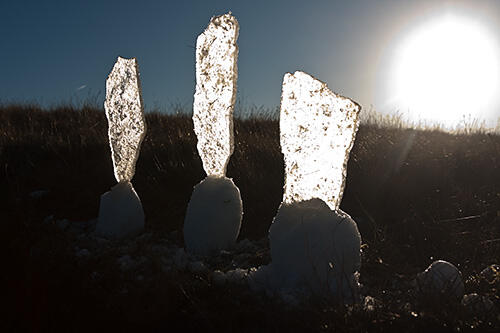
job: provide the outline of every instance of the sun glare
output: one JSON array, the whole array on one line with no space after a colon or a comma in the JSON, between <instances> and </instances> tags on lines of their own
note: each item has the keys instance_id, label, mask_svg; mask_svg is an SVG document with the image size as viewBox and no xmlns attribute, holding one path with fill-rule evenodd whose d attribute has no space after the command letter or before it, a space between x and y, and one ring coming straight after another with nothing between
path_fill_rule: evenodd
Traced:
<instances>
[{"instance_id":1,"label":"sun glare","mask_svg":"<svg viewBox=\"0 0 500 333\"><path fill-rule=\"evenodd\" d=\"M404 40L397 51L394 67L393 76L390 81L390 90L393 94L393 104L398 106L402 111L408 110L414 120L420 120L438 122L448 127L458 123L464 116L476 118L489 111L498 91L498 75L499 69L497 48L493 39L485 28L473 21L450 15L435 20L416 30Z\"/></svg>"}]
</instances>

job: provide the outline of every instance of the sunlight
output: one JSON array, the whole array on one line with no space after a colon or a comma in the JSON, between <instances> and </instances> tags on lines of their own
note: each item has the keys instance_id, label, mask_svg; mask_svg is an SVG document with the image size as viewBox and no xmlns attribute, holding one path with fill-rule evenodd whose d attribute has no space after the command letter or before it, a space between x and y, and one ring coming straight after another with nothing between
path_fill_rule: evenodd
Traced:
<instances>
[{"instance_id":1,"label":"sunlight","mask_svg":"<svg viewBox=\"0 0 500 333\"><path fill-rule=\"evenodd\" d=\"M446 126L454 125L466 116L477 117L492 105L495 94L498 90L498 73L499 69L497 48L492 38L484 28L475 22L456 16L448 15L439 19L435 20L416 30L405 39L397 51L392 77L389 81L390 89L394 94L392 104L396 105L404 111L408 110L412 118L424 120L437 121Z\"/></svg>"}]
</instances>

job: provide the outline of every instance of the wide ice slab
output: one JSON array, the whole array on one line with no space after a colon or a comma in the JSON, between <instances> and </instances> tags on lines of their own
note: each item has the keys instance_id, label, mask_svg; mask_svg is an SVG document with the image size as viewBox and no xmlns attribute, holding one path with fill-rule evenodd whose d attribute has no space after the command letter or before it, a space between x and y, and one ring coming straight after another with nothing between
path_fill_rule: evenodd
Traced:
<instances>
[{"instance_id":1,"label":"wide ice slab","mask_svg":"<svg viewBox=\"0 0 500 333\"><path fill-rule=\"evenodd\" d=\"M282 89L280 120L280 141L285 163L285 181L283 202L287 203L298 202L315 198L322 199L333 210L338 209L342 196L345 183L347 162L358 127L358 116L361 108L358 104L351 100L333 93L326 84L303 72L298 71L293 74L287 73L284 77Z\"/></svg>"},{"instance_id":2,"label":"wide ice slab","mask_svg":"<svg viewBox=\"0 0 500 333\"><path fill-rule=\"evenodd\" d=\"M142 141L145 135L146 130L141 93L138 65L136 59L125 59L119 56L114 66L106 81L106 99L104 105L109 125L108 131L113 161L115 178L119 182L125 182L131 180L135 172L135 167Z\"/></svg>"},{"instance_id":3,"label":"wide ice slab","mask_svg":"<svg viewBox=\"0 0 500 333\"><path fill-rule=\"evenodd\" d=\"M193 114L194 129L198 139L197 148L202 160L204 169L207 175L224 176L228 161L233 151L233 112L236 94L237 68L237 62L238 48L236 42L239 30L239 26L236 19L230 13L212 18L206 30L198 36L196 48L196 89L194 97Z\"/></svg>"}]
</instances>

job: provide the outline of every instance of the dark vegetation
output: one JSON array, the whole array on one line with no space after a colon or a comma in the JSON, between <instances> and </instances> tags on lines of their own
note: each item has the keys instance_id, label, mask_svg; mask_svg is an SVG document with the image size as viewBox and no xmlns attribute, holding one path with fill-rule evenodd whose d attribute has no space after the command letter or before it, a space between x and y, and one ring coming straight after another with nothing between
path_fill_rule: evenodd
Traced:
<instances>
[{"instance_id":1,"label":"dark vegetation","mask_svg":"<svg viewBox=\"0 0 500 333\"><path fill-rule=\"evenodd\" d=\"M489 134L454 135L438 131L380 128L375 124L361 125L348 163L348 177L341 207L357 221L363 240L361 280L364 292L378 300L373 311L365 311L362 306L339 307L314 299L296 308L238 286L214 287L206 276L179 271L169 275L153 270L149 285L139 287L132 284L126 297L116 291L119 278L115 263L105 261L79 263L72 252L74 237L51 224L43 223L47 216L74 221L89 220L97 216L100 195L115 184L107 137L107 124L103 110L86 107L80 109L60 108L49 111L29 106L3 106L0 110L0 172L3 273L3 302L8 308L4 322L9 330L59 331L118 330L151 331L161 330L283 331L460 331L473 329L498 331L500 318L467 317L457 304L421 301L409 288L409 281L436 259L448 260L458 266L464 278L466 291L488 295L500 309L500 282L485 285L478 273L487 266L500 260L500 136ZM146 228L155 238L172 237L181 247L183 218L194 185L205 177L197 152L191 119L183 115L170 116L157 113L147 113L148 130L137 165L134 186L142 201L146 215ZM280 151L278 121L266 119L235 120L235 151L226 172L240 189L245 208L240 239L264 239L282 197L283 163ZM88 274L97 270L104 273L98 285L89 282ZM40 189L49 192L37 200L32 194Z\"/></svg>"}]
</instances>

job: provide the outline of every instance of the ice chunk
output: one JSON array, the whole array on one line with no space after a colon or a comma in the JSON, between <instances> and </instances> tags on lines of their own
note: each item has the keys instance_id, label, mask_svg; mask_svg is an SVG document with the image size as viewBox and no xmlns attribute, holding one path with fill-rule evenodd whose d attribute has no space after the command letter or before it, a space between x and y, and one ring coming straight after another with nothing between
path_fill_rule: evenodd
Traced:
<instances>
[{"instance_id":1,"label":"ice chunk","mask_svg":"<svg viewBox=\"0 0 500 333\"><path fill-rule=\"evenodd\" d=\"M119 57L114 66L106 81L106 99L104 105L109 125L108 131L113 161L115 178L119 182L125 182L131 180L135 172L135 166L146 130L141 93L138 65L136 59L126 59Z\"/></svg>"},{"instance_id":2,"label":"ice chunk","mask_svg":"<svg viewBox=\"0 0 500 333\"><path fill-rule=\"evenodd\" d=\"M203 168L208 175L224 176L228 161L233 151L233 112L236 94L237 68L237 62L238 48L236 42L238 36L239 26L237 20L230 14L213 17L205 31L198 36L196 48L196 88L194 97L193 114L194 130L198 139L197 147L203 163Z\"/></svg>"},{"instance_id":3,"label":"ice chunk","mask_svg":"<svg viewBox=\"0 0 500 333\"><path fill-rule=\"evenodd\" d=\"M235 244L240 229L242 216L242 203L239 190L229 178L223 177L208 176L194 188L190 202L188 204L184 225L184 237L186 249L192 253L203 255L207 255L218 250L225 249Z\"/></svg>"},{"instance_id":4,"label":"ice chunk","mask_svg":"<svg viewBox=\"0 0 500 333\"><path fill-rule=\"evenodd\" d=\"M321 198L333 211L339 207L345 184L347 162L358 127L358 115L361 108L358 104L349 99L335 94L328 88L326 84L303 72L298 71L293 74L288 73L284 75L282 90L280 118L280 141L285 163L285 171L284 202L289 203L307 200L314 198Z\"/></svg>"},{"instance_id":5,"label":"ice chunk","mask_svg":"<svg viewBox=\"0 0 500 333\"><path fill-rule=\"evenodd\" d=\"M130 182L120 182L111 189L111 191L105 193L101 196L98 220L96 227L96 233L102 236L116 238L122 238L135 235L142 231L144 227L144 214L141 202Z\"/></svg>"}]
</instances>

